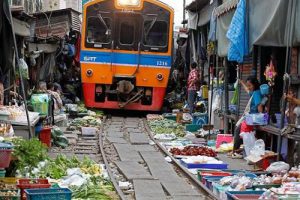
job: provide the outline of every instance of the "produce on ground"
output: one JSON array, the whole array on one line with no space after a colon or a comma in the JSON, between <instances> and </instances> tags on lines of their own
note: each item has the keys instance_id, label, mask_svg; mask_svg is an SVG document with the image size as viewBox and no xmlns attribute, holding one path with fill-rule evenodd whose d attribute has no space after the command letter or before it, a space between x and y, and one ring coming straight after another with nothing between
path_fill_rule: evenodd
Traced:
<instances>
[{"instance_id":1,"label":"produce on ground","mask_svg":"<svg viewBox=\"0 0 300 200\"><path fill-rule=\"evenodd\" d=\"M0 181L0 190L16 190L16 188L17 190L16 185L9 184L3 183L5 182Z\"/></svg>"},{"instance_id":2,"label":"produce on ground","mask_svg":"<svg viewBox=\"0 0 300 200\"><path fill-rule=\"evenodd\" d=\"M5 191L0 191L0 196L3 197L14 197L18 196L18 195L17 191L9 190Z\"/></svg>"},{"instance_id":3,"label":"produce on ground","mask_svg":"<svg viewBox=\"0 0 300 200\"><path fill-rule=\"evenodd\" d=\"M20 176L25 176L29 174L36 167L37 167L40 162L45 160L48 159L48 152L47 147L43 144L37 139L35 138L29 140L19 139L21 138L16 138L12 140L13 145L14 143L13 155L16 159L13 162L12 166L16 166L12 169L11 176L15 176L16 170Z\"/></svg>"},{"instance_id":4,"label":"produce on ground","mask_svg":"<svg viewBox=\"0 0 300 200\"><path fill-rule=\"evenodd\" d=\"M187 146L182 149L177 148L173 148L169 151L174 155L191 156L196 156L200 155L201 156L216 157L217 155L217 153L213 150L211 148L203 147L191 146Z\"/></svg>"},{"instance_id":5,"label":"produce on ground","mask_svg":"<svg viewBox=\"0 0 300 200\"><path fill-rule=\"evenodd\" d=\"M73 186L70 188L72 191L72 199L77 200L96 199L107 200L118 199L114 191L113 185L109 182L101 181L92 181L79 187Z\"/></svg>"},{"instance_id":6,"label":"produce on ground","mask_svg":"<svg viewBox=\"0 0 300 200\"><path fill-rule=\"evenodd\" d=\"M149 121L149 124L152 132L154 132L154 134L170 134L174 133L177 137L183 137L186 135L184 130L185 128L183 125L179 124L172 120L164 119L162 120L155 120Z\"/></svg>"},{"instance_id":7,"label":"produce on ground","mask_svg":"<svg viewBox=\"0 0 300 200\"><path fill-rule=\"evenodd\" d=\"M83 127L97 127L101 126L101 119L90 116L88 116L81 118L77 118L72 121L69 127L69 130L80 130L82 126Z\"/></svg>"},{"instance_id":8,"label":"produce on ground","mask_svg":"<svg viewBox=\"0 0 300 200\"><path fill-rule=\"evenodd\" d=\"M83 173L89 174L95 176L100 176L101 174L101 169L99 165L92 160L85 156L81 162L76 156L71 157L73 158L68 158L64 155L59 154L56 158L52 160L50 159L44 162L40 163L39 167L34 169L33 171L34 175L38 177L39 178L45 178L60 179L67 175L67 169L78 168L80 168Z\"/></svg>"}]
</instances>

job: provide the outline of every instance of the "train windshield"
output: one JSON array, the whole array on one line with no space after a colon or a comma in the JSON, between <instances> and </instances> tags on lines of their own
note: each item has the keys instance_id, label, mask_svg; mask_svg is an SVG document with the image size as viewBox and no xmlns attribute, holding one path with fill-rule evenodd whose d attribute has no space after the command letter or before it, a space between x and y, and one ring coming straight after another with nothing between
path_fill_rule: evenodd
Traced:
<instances>
[{"instance_id":1,"label":"train windshield","mask_svg":"<svg viewBox=\"0 0 300 200\"><path fill-rule=\"evenodd\" d=\"M106 17L102 17L101 13L96 16L94 16L88 17L87 24L87 43L98 45L96 44L107 44L111 42L112 36L111 31L112 21L110 18Z\"/></svg>"},{"instance_id":2,"label":"train windshield","mask_svg":"<svg viewBox=\"0 0 300 200\"><path fill-rule=\"evenodd\" d=\"M143 42L145 46L158 47L166 47L168 42L168 26L167 22L163 21L158 21L156 18L152 20L148 20L144 21L144 40Z\"/></svg>"}]
</instances>

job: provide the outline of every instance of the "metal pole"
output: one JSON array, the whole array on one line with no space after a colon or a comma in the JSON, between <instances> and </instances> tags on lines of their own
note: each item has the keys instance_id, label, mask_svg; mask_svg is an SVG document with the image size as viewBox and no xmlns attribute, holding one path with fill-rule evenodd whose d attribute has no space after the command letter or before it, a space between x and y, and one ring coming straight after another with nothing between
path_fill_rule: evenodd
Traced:
<instances>
[{"instance_id":1,"label":"metal pole","mask_svg":"<svg viewBox=\"0 0 300 200\"><path fill-rule=\"evenodd\" d=\"M9 12L11 23L12 29L12 33L14 42L15 54L15 58L16 58L19 71L21 87L23 100L24 102L25 109L28 125L29 132L30 136L29 135L30 139L32 135L31 125L28 111L26 97L23 79L22 74L20 67L20 60L17 45L16 40L14 27L13 23L13 19L11 11L10 6L8 6L9 8Z\"/></svg>"},{"instance_id":2,"label":"metal pole","mask_svg":"<svg viewBox=\"0 0 300 200\"><path fill-rule=\"evenodd\" d=\"M185 8L186 4L186 0L183 0L183 26L185 29L185 22L184 22L186 18L186 12L185 14L186 10Z\"/></svg>"},{"instance_id":3,"label":"metal pole","mask_svg":"<svg viewBox=\"0 0 300 200\"><path fill-rule=\"evenodd\" d=\"M228 113L229 103L229 98L228 81L228 62L227 57L225 57L225 61L224 66L225 67L224 72L224 81L223 85L224 84L225 100L224 121L224 133L227 134L229 129L228 124L229 124L228 115L227 117Z\"/></svg>"},{"instance_id":4,"label":"metal pole","mask_svg":"<svg viewBox=\"0 0 300 200\"><path fill-rule=\"evenodd\" d=\"M295 18L296 12L295 10L297 1L291 0L289 2L288 13L287 32L286 31L287 39L286 58L285 67L285 71L284 82L283 93L288 93L289 88L290 84L290 79L285 75L289 73L290 73L291 57L291 52L293 44L293 37L295 22ZM280 128L283 129L285 124L284 125L285 113L287 103L286 99L282 98L281 113L281 119ZM277 160L279 160L280 159L282 143L282 136L280 135L278 136L277 147L277 154L278 152Z\"/></svg>"}]
</instances>

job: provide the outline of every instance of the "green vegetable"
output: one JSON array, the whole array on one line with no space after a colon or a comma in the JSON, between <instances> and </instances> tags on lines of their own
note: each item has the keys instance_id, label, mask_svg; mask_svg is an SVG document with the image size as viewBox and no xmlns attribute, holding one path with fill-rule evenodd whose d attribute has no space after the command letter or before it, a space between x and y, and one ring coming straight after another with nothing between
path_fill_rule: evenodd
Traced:
<instances>
[{"instance_id":1,"label":"green vegetable","mask_svg":"<svg viewBox=\"0 0 300 200\"><path fill-rule=\"evenodd\" d=\"M185 135L184 128L185 127L181 125L172 120L164 119L160 120L154 120L149 122L150 127L154 134L169 134L173 133L178 137L184 137Z\"/></svg>"},{"instance_id":2,"label":"green vegetable","mask_svg":"<svg viewBox=\"0 0 300 200\"><path fill-rule=\"evenodd\" d=\"M29 140L19 139L20 138L12 140L12 141L14 145L13 156L16 157L16 166L17 170L19 170L22 175L24 175L28 172L30 172L35 168L36 168L39 163L49 158L48 156L47 147L43 144L37 139L35 138Z\"/></svg>"},{"instance_id":3,"label":"green vegetable","mask_svg":"<svg viewBox=\"0 0 300 200\"><path fill-rule=\"evenodd\" d=\"M111 183L107 183L103 182L103 184L99 185L99 181L95 184L91 182L90 183L83 185L80 187L71 187L72 193L72 199L78 199L82 200L91 199L95 199L108 200L117 199L116 196L113 191L113 187Z\"/></svg>"}]
</instances>

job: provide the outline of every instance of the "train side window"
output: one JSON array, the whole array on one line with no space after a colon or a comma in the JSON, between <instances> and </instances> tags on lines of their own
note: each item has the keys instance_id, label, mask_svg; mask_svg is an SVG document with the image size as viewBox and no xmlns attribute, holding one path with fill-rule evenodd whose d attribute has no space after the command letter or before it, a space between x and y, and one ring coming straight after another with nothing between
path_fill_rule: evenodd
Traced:
<instances>
[{"instance_id":1,"label":"train side window","mask_svg":"<svg viewBox=\"0 0 300 200\"><path fill-rule=\"evenodd\" d=\"M168 43L168 26L167 22L163 21L150 20L146 20L145 22L144 20L144 34L143 43L145 46L152 47L166 47Z\"/></svg>"},{"instance_id":2,"label":"train side window","mask_svg":"<svg viewBox=\"0 0 300 200\"><path fill-rule=\"evenodd\" d=\"M107 18L103 18L100 14L99 16L93 16L88 18L87 25L87 34L86 41L88 45L86 46L98 47L102 47L102 44L108 44L110 43L112 38L111 29L111 19L106 17Z\"/></svg>"},{"instance_id":3,"label":"train side window","mask_svg":"<svg viewBox=\"0 0 300 200\"><path fill-rule=\"evenodd\" d=\"M132 45L134 44L135 32L135 26L133 22L129 21L124 21L120 23L120 44L125 45Z\"/></svg>"}]
</instances>

